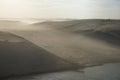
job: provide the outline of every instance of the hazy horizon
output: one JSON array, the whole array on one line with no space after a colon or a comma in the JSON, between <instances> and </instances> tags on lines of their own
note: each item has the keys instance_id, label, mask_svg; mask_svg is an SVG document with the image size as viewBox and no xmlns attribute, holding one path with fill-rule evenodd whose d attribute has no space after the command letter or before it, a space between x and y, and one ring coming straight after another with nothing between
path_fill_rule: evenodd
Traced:
<instances>
[{"instance_id":1,"label":"hazy horizon","mask_svg":"<svg viewBox=\"0 0 120 80\"><path fill-rule=\"evenodd\" d=\"M29 19L33 18L40 19L38 18L45 19L77 19L120 19L120 4L120 0L73 0L75 1L71 0L0 0L0 18L20 18Z\"/></svg>"}]
</instances>

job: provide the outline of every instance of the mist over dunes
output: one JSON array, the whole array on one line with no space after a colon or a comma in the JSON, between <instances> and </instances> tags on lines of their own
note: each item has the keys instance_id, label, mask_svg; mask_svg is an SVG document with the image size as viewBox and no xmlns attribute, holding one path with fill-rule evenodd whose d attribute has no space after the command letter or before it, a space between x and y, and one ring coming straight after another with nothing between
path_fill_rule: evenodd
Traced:
<instances>
[{"instance_id":1,"label":"mist over dunes","mask_svg":"<svg viewBox=\"0 0 120 80\"><path fill-rule=\"evenodd\" d=\"M61 61L61 59L67 60L70 63L72 63L84 66L91 66L98 65L106 63L120 62L120 20L104 19L87 19L83 20L78 20L58 21L49 21L39 22L31 24L27 24L19 22L13 22L5 28L3 22L0 22L0 30L2 31L6 31L22 37L27 40L28 40L41 48L41 47L46 50L45 55L49 55L46 53L50 53L52 55L52 59L54 59L54 56L56 56L60 57L60 61ZM27 45L30 43L25 41L24 45L27 44ZM32 54L29 50L29 52L27 52L27 55ZM41 63L41 59L37 59L39 64L40 61ZM4 21L5 24L7 24L7 21ZM56 65L58 65L56 63L52 63ZM15 44L18 45L19 45L19 43ZM26 51L26 47L27 47L26 45L25 49ZM23 48L22 46L22 48L20 47L22 50ZM64 64L64 60L63 63L61 64ZM58 61L57 63L59 62L59 59ZM36 53L36 48L35 51ZM16 54L15 52L14 55ZM45 53L41 54L42 55Z\"/></svg>"},{"instance_id":2,"label":"mist over dunes","mask_svg":"<svg viewBox=\"0 0 120 80\"><path fill-rule=\"evenodd\" d=\"M94 38L98 40L101 40L106 42L111 43L118 45L120 45L119 41L120 39L120 20L103 19L87 19L89 20L85 19L87 20L79 20L63 21L59 21L61 22L55 21L48 21L40 23L36 23L33 25L38 26L46 26L53 27L60 30L71 33L78 34L86 36L90 38Z\"/></svg>"}]
</instances>

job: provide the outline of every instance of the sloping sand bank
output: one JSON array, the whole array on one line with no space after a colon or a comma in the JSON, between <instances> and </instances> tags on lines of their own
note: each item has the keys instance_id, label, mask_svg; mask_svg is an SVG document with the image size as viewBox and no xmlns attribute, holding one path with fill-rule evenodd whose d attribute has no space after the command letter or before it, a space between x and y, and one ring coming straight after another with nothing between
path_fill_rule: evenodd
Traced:
<instances>
[{"instance_id":1,"label":"sloping sand bank","mask_svg":"<svg viewBox=\"0 0 120 80\"><path fill-rule=\"evenodd\" d=\"M66 61L65 61L60 58L41 48L26 40L25 39L15 35L8 33L4 32L0 32L0 78L5 77L20 75L31 74L36 73L40 73L56 71L70 69L72 69L76 67L74 66Z\"/></svg>"}]
</instances>

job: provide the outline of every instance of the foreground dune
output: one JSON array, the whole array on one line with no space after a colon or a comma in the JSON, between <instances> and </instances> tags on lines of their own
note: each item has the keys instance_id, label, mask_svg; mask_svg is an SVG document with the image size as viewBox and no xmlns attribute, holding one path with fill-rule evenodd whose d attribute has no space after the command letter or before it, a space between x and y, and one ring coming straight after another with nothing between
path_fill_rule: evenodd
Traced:
<instances>
[{"instance_id":1,"label":"foreground dune","mask_svg":"<svg viewBox=\"0 0 120 80\"><path fill-rule=\"evenodd\" d=\"M0 32L0 78L5 77L20 75L30 74L37 73L42 73L55 71L71 69L75 68L75 65L71 64L68 62L64 60L63 60L47 51L42 48L41 48L26 40L25 39L15 35L5 32Z\"/></svg>"}]
</instances>

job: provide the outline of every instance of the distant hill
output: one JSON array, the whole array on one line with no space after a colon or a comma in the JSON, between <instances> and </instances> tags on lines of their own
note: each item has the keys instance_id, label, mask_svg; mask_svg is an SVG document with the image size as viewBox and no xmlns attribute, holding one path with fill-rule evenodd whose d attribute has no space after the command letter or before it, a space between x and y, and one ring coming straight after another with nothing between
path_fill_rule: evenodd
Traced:
<instances>
[{"instance_id":1,"label":"distant hill","mask_svg":"<svg viewBox=\"0 0 120 80\"><path fill-rule=\"evenodd\" d=\"M114 44L119 46L120 44L120 20L104 19L88 19L84 20L79 20L63 21L47 21L45 22L32 24L35 26L45 26L58 29L63 31L66 32L77 34L83 35L85 36L99 40L105 41L105 42Z\"/></svg>"},{"instance_id":2,"label":"distant hill","mask_svg":"<svg viewBox=\"0 0 120 80\"><path fill-rule=\"evenodd\" d=\"M98 30L105 31L116 30L120 29L120 25L119 27L120 23L120 20L116 20L106 19L87 19L85 20L77 20L63 21L48 21L32 24L38 26L39 26L43 25L41 26L50 26L58 28L58 27L61 28L67 28L65 29L70 30L71 28L72 32L74 30L85 30L89 29Z\"/></svg>"}]
</instances>

